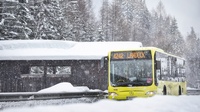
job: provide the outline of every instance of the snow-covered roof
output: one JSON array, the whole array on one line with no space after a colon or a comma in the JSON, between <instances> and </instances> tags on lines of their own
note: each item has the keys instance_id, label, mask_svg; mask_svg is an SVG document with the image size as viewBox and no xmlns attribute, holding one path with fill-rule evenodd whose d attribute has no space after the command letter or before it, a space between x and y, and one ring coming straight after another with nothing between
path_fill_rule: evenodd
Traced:
<instances>
[{"instance_id":1,"label":"snow-covered roof","mask_svg":"<svg viewBox=\"0 0 200 112\"><path fill-rule=\"evenodd\" d=\"M107 56L108 52L112 50L116 50L131 49L137 47L142 47L142 43L140 42L133 42L129 41L125 42L124 41L120 42L114 41L116 42L76 42L72 41L52 40L6 40L4 41L0 41L0 60L98 60L102 58L103 56Z\"/></svg>"}]
</instances>

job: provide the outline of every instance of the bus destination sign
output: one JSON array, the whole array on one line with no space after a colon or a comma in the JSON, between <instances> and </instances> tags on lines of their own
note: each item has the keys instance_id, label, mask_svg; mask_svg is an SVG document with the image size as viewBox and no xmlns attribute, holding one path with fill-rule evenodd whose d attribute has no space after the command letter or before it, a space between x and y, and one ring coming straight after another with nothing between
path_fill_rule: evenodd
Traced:
<instances>
[{"instance_id":1,"label":"bus destination sign","mask_svg":"<svg viewBox=\"0 0 200 112\"><path fill-rule=\"evenodd\" d=\"M150 51L122 51L120 52L112 52L111 55L111 59L117 60L124 59L147 59L151 58Z\"/></svg>"}]
</instances>

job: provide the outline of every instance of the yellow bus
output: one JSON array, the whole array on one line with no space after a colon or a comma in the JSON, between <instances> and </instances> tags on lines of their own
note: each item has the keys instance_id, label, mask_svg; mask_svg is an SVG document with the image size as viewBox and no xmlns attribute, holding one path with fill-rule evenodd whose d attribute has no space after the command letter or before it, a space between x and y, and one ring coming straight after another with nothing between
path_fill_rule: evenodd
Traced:
<instances>
[{"instance_id":1,"label":"yellow bus","mask_svg":"<svg viewBox=\"0 0 200 112\"><path fill-rule=\"evenodd\" d=\"M113 51L109 52L108 57L108 99L122 100L131 99L135 97L148 97L152 96L156 94L169 95L179 95L186 94L185 66L185 60L177 56L169 54L165 52L161 49L153 47L143 47L130 50Z\"/></svg>"}]
</instances>

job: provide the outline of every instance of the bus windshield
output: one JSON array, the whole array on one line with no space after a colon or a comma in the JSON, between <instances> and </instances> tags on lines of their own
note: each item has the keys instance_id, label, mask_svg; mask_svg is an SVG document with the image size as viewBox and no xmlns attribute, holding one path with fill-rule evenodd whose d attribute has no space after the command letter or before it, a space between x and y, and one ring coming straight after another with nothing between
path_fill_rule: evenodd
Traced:
<instances>
[{"instance_id":1,"label":"bus windshield","mask_svg":"<svg viewBox=\"0 0 200 112\"><path fill-rule=\"evenodd\" d=\"M130 60L124 59L120 59L122 60L111 60L110 65L110 77L111 85L116 87L117 86L147 86L151 85L153 81L152 74L152 60L150 59L128 59Z\"/></svg>"}]
</instances>

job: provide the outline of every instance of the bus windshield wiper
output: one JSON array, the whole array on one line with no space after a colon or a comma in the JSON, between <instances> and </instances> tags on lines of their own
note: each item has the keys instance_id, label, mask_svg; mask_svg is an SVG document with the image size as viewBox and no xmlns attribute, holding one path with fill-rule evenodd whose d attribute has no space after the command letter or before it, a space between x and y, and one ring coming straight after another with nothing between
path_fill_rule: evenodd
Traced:
<instances>
[{"instance_id":1,"label":"bus windshield wiper","mask_svg":"<svg viewBox=\"0 0 200 112\"><path fill-rule=\"evenodd\" d=\"M113 86L123 86L121 87L126 86L148 86L149 84L144 82L138 81L137 82L135 81L133 82L123 82L117 83Z\"/></svg>"},{"instance_id":2,"label":"bus windshield wiper","mask_svg":"<svg viewBox=\"0 0 200 112\"><path fill-rule=\"evenodd\" d=\"M134 81L136 82L132 82L132 86L146 86L150 84L145 83L147 82L139 81Z\"/></svg>"},{"instance_id":3,"label":"bus windshield wiper","mask_svg":"<svg viewBox=\"0 0 200 112\"><path fill-rule=\"evenodd\" d=\"M132 85L132 82L118 82L120 83L116 83L115 86L128 86Z\"/></svg>"}]
</instances>

